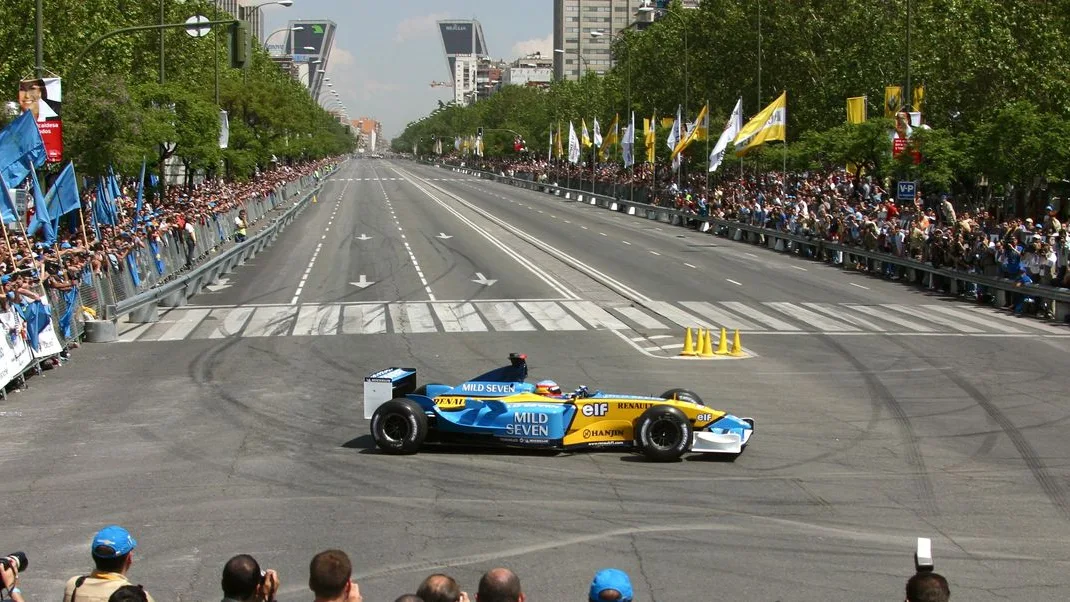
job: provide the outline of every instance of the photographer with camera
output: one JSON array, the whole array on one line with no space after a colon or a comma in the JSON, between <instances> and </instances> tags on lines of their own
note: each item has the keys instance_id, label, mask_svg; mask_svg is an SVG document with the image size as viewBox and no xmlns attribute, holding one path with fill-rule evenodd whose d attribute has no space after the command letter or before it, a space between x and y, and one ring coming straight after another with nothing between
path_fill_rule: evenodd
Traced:
<instances>
[{"instance_id":1,"label":"photographer with camera","mask_svg":"<svg viewBox=\"0 0 1070 602\"><path fill-rule=\"evenodd\" d=\"M18 580L19 572L25 569L28 563L25 553L17 552L7 557L0 560L0 580L2 580L2 587L7 593L7 599L17 602L25 602L18 584Z\"/></svg>"},{"instance_id":2,"label":"photographer with camera","mask_svg":"<svg viewBox=\"0 0 1070 602\"><path fill-rule=\"evenodd\" d=\"M133 551L138 543L123 526L109 525L100 530L94 537L91 547L91 553L96 569L89 574L70 578L65 586L63 602L108 602L111 595L124 586L133 585L127 577L133 562ZM151 596L145 593L148 602L154 602Z\"/></svg>"},{"instance_id":3,"label":"photographer with camera","mask_svg":"<svg viewBox=\"0 0 1070 602\"><path fill-rule=\"evenodd\" d=\"M223 602L275 602L280 583L277 572L273 570L263 570L258 563L250 554L240 554L230 559L224 566L221 583L223 592Z\"/></svg>"}]
</instances>

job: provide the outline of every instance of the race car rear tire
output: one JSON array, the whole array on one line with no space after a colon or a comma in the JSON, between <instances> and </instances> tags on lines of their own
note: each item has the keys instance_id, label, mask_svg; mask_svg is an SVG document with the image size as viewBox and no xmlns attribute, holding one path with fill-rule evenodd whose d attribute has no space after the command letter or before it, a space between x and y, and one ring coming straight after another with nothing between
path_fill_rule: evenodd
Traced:
<instances>
[{"instance_id":1,"label":"race car rear tire","mask_svg":"<svg viewBox=\"0 0 1070 602\"><path fill-rule=\"evenodd\" d=\"M440 383L425 383L427 384L421 385L414 390L413 393L419 395L424 396L428 396L427 390L429 386L445 386Z\"/></svg>"},{"instance_id":2,"label":"race car rear tire","mask_svg":"<svg viewBox=\"0 0 1070 602\"><path fill-rule=\"evenodd\" d=\"M660 397L664 399L675 399L700 405L705 405L703 401L699 395L691 390L680 388L673 388L663 393Z\"/></svg>"},{"instance_id":3,"label":"race car rear tire","mask_svg":"<svg viewBox=\"0 0 1070 602\"><path fill-rule=\"evenodd\" d=\"M374 411L371 423L371 431L377 446L385 453L393 455L404 455L416 453L426 438L429 430L427 416L417 402L404 398L396 398L385 403Z\"/></svg>"},{"instance_id":4,"label":"race car rear tire","mask_svg":"<svg viewBox=\"0 0 1070 602\"><path fill-rule=\"evenodd\" d=\"M640 451L647 459L657 462L667 462L677 460L691 448L693 437L693 427L685 414L677 408L667 405L657 405L646 410L637 421L635 426L636 444Z\"/></svg>"}]
</instances>

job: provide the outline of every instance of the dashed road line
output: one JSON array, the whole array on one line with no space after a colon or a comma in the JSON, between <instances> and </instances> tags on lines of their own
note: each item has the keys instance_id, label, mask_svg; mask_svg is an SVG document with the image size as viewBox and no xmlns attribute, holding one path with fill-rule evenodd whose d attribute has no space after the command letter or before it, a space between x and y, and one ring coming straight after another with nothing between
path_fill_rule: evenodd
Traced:
<instances>
[{"instance_id":1,"label":"dashed road line","mask_svg":"<svg viewBox=\"0 0 1070 602\"><path fill-rule=\"evenodd\" d=\"M726 277L726 281L736 285L738 286L742 286L742 283L739 282L731 279L727 279Z\"/></svg>"}]
</instances>

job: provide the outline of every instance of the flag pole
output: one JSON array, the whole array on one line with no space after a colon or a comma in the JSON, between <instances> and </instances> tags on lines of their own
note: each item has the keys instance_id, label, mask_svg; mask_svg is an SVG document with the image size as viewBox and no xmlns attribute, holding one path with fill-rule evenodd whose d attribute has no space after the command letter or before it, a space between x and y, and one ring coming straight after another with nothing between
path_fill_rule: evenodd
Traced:
<instances>
[{"instance_id":1,"label":"flag pole","mask_svg":"<svg viewBox=\"0 0 1070 602\"><path fill-rule=\"evenodd\" d=\"M86 249L88 251L90 247L88 240L86 227L84 218L84 214L80 205L78 212L80 220L80 224Z\"/></svg>"},{"instance_id":2,"label":"flag pole","mask_svg":"<svg viewBox=\"0 0 1070 602\"><path fill-rule=\"evenodd\" d=\"M707 162L705 190L705 194L707 201L707 208L710 194L709 189L710 184L709 169L709 138L710 136L708 122L709 124L709 117L707 112L707 125L705 139L705 146L704 153L707 158ZM707 99L707 111L710 104L709 98Z\"/></svg>"},{"instance_id":3,"label":"flag pole","mask_svg":"<svg viewBox=\"0 0 1070 602\"><path fill-rule=\"evenodd\" d=\"M2 228L4 237L5 243L9 252L9 258L11 262L12 270L16 268L15 258L12 246L9 239L8 231L3 219L0 219L0 228Z\"/></svg>"}]
</instances>

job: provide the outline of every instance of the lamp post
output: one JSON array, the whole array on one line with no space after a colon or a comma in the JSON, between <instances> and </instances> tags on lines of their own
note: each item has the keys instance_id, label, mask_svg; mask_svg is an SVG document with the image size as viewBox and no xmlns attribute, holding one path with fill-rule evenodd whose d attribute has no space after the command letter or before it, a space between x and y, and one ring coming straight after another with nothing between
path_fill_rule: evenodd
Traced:
<instances>
[{"instance_id":1,"label":"lamp post","mask_svg":"<svg viewBox=\"0 0 1070 602\"><path fill-rule=\"evenodd\" d=\"M293 0L274 0L272 1L262 2L253 6L247 7L248 13L252 17L258 16L261 7L271 5L277 5L285 7L290 7L294 4ZM250 22L255 24L255 21L251 17Z\"/></svg>"}]
</instances>

